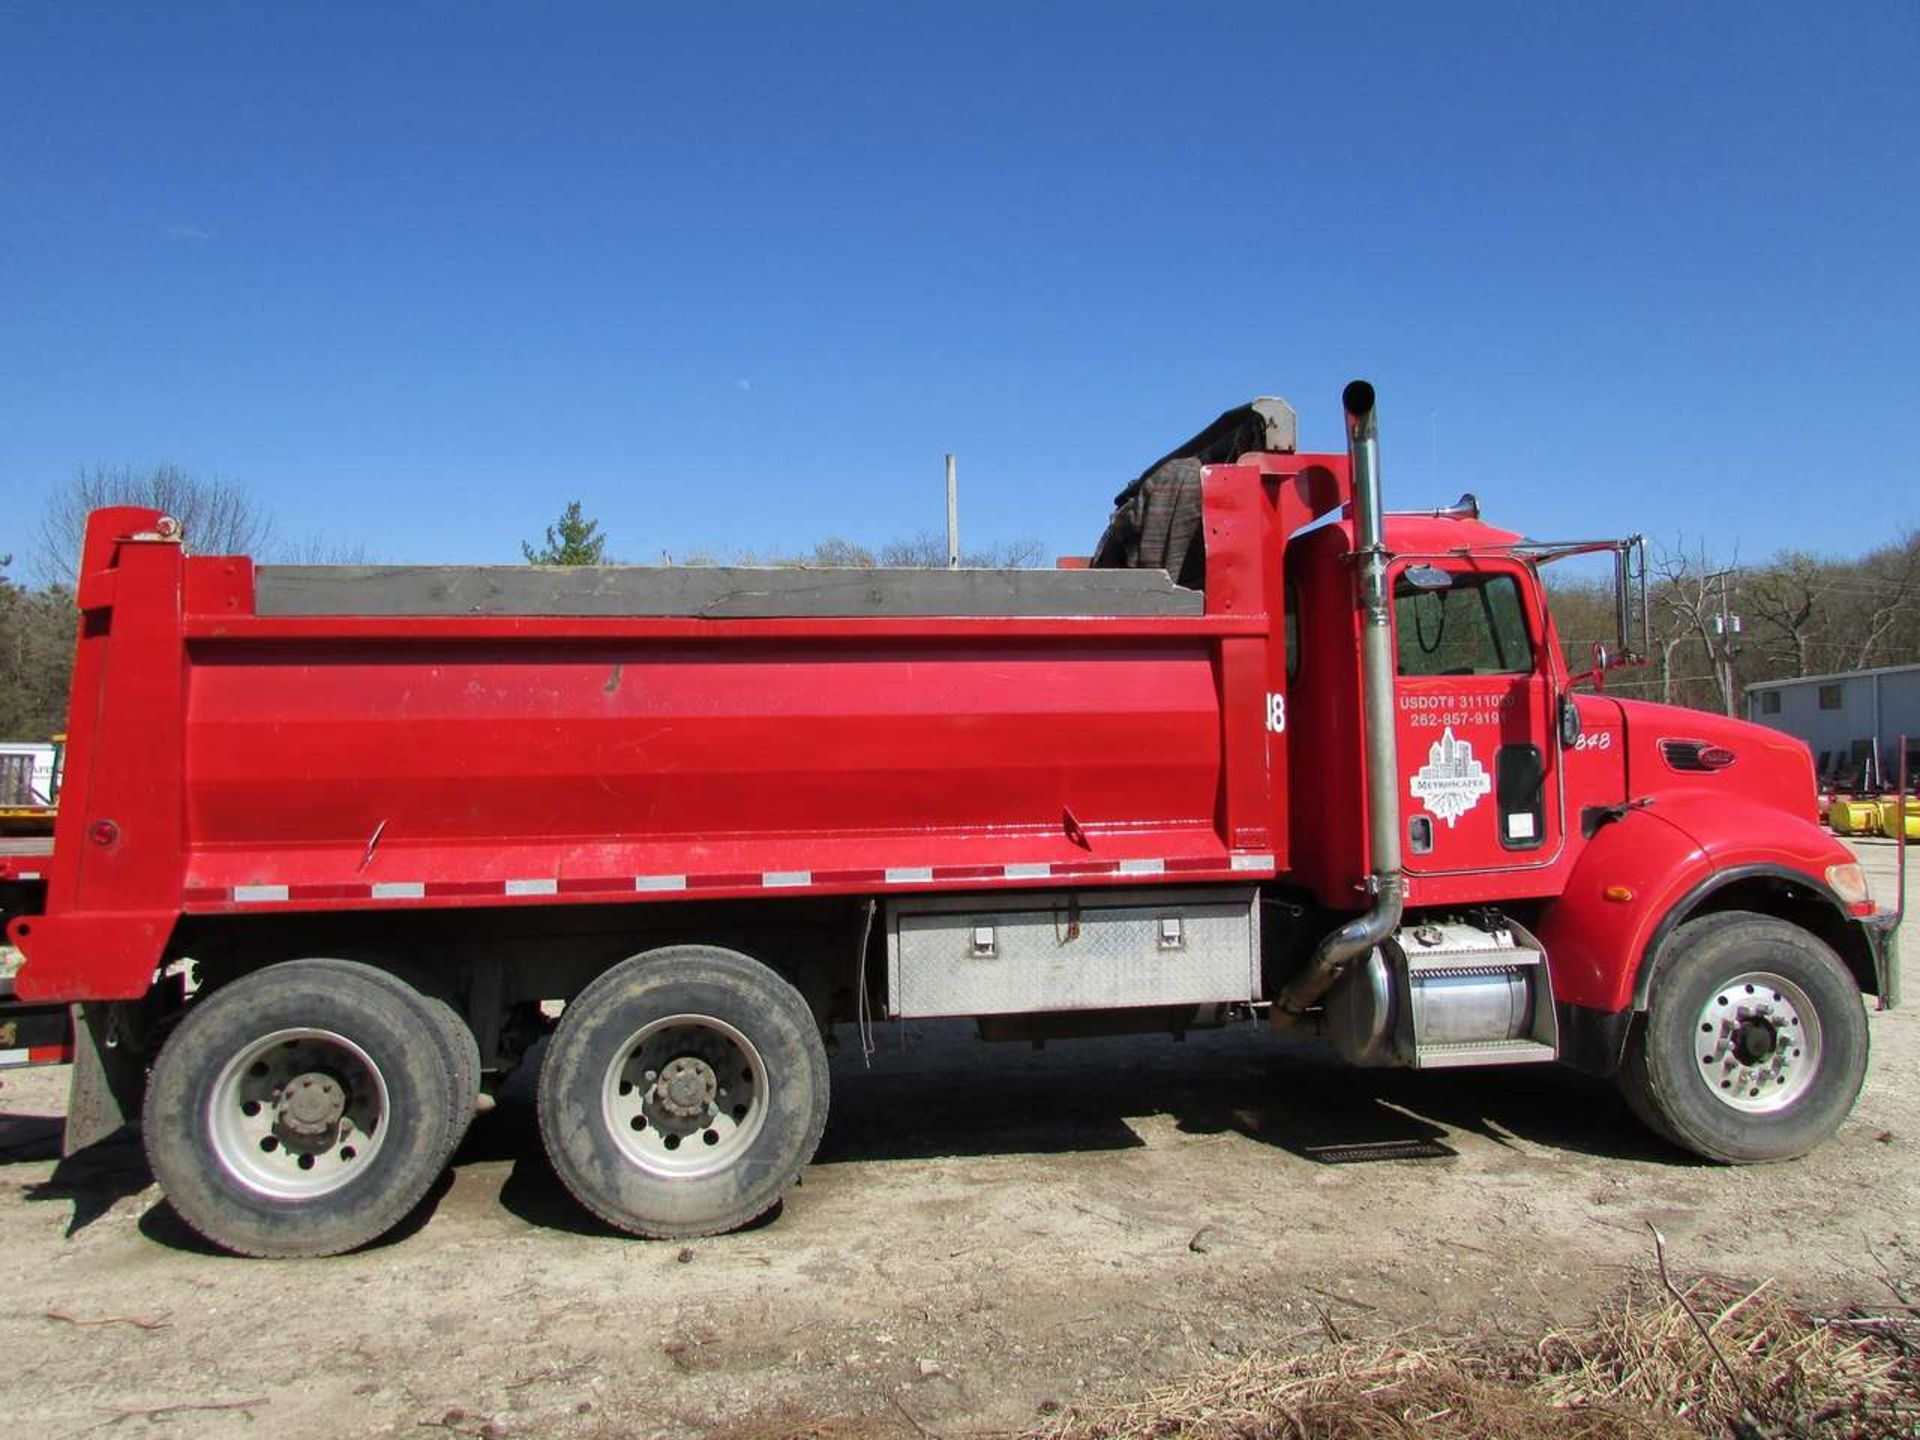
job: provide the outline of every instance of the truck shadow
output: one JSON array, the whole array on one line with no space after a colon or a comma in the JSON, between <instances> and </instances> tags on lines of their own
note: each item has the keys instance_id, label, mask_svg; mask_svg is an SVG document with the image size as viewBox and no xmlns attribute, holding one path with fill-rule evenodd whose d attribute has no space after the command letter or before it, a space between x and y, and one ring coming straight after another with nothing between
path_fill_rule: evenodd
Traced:
<instances>
[{"instance_id":1,"label":"truck shadow","mask_svg":"<svg viewBox=\"0 0 1920 1440\"><path fill-rule=\"evenodd\" d=\"M834 1101L816 1165L1003 1155L1119 1151L1143 1147L1142 1133L1158 1123L1195 1136L1234 1133L1317 1164L1457 1160L1463 1137L1512 1149L1518 1143L1600 1158L1685 1167L1700 1163L1645 1132L1609 1085L1554 1065L1437 1072L1350 1069L1316 1041L1280 1040L1252 1027L1194 1035L1182 1044L1163 1036L1079 1040L1047 1046L982 1045L963 1021L884 1027L866 1058L850 1031L833 1064ZM533 1106L534 1063L511 1075L492 1114L478 1116L449 1169L403 1224L368 1249L398 1244L424 1227L451 1188L459 1168L508 1163L497 1197L502 1208L534 1227L595 1238L618 1235L573 1200L542 1153ZM60 1116L0 1114L0 1165L57 1162L46 1179L22 1187L25 1199L71 1203L69 1237L153 1183L136 1135L128 1131L60 1160ZM145 1237L171 1248L222 1256L159 1199L138 1221Z\"/></svg>"},{"instance_id":2,"label":"truck shadow","mask_svg":"<svg viewBox=\"0 0 1920 1440\"><path fill-rule=\"evenodd\" d=\"M1432 1072L1352 1069L1316 1041L1277 1038L1252 1027L1196 1034L1182 1044L1162 1035L1062 1042L1042 1050L976 1042L968 1025L907 1025L898 1035L883 1031L870 1065L844 1052L835 1062L833 1111L816 1163L1022 1153L1116 1150L1140 1146L1137 1122L1166 1115L1183 1134L1238 1133L1320 1164L1448 1158L1458 1154L1450 1142L1469 1135L1510 1149L1516 1141L1601 1158L1687 1166L1697 1162L1643 1130L1609 1084L1554 1065Z\"/></svg>"},{"instance_id":3,"label":"truck shadow","mask_svg":"<svg viewBox=\"0 0 1920 1440\"><path fill-rule=\"evenodd\" d=\"M69 1204L73 1207L63 1236L70 1240L113 1211L118 1204L150 1189L155 1183L137 1130L128 1126L70 1156L60 1156L64 1118L58 1115L0 1114L0 1169L8 1165L55 1162L45 1179L21 1185L21 1195L27 1202ZM197 1234L161 1196L141 1214L136 1226L146 1238L172 1249L223 1258L234 1257ZM452 1183L452 1173L445 1171L401 1225L362 1249L375 1250L400 1242L423 1227Z\"/></svg>"},{"instance_id":4,"label":"truck shadow","mask_svg":"<svg viewBox=\"0 0 1920 1440\"><path fill-rule=\"evenodd\" d=\"M1645 1132L1608 1084L1553 1065L1429 1073L1351 1069L1316 1041L1280 1040L1252 1027L1194 1035L1182 1044L1162 1035L1059 1042L1039 1051L1023 1045L982 1045L964 1021L882 1028L866 1058L850 1031L833 1063L833 1103L816 1165L1019 1154L1060 1154L1125 1150L1143 1147L1142 1130L1158 1122L1195 1135L1235 1133L1319 1164L1452 1159L1463 1136L1515 1150L1517 1142L1606 1159L1689 1166L1697 1161ZM575 1204L540 1153L529 1066L510 1080L493 1115L480 1117L455 1162L512 1162L500 1203L527 1223L588 1235L614 1234Z\"/></svg>"},{"instance_id":5,"label":"truck shadow","mask_svg":"<svg viewBox=\"0 0 1920 1440\"><path fill-rule=\"evenodd\" d=\"M139 1231L149 1240L172 1249L218 1259L254 1263L207 1240L182 1219L165 1198L161 1197L143 1213L138 1223ZM439 1204L454 1183L452 1170L444 1170L427 1193L398 1225L377 1238L346 1253L353 1254L375 1253L401 1243L421 1231L432 1218Z\"/></svg>"},{"instance_id":6,"label":"truck shadow","mask_svg":"<svg viewBox=\"0 0 1920 1440\"><path fill-rule=\"evenodd\" d=\"M143 1192L153 1181L136 1131L127 1127L71 1156L60 1156L64 1120L61 1116L14 1115L0 1117L0 1165L49 1161L56 1162L46 1179L22 1186L22 1196L29 1202L69 1202L73 1208L64 1236L70 1239L111 1211L121 1201Z\"/></svg>"}]
</instances>

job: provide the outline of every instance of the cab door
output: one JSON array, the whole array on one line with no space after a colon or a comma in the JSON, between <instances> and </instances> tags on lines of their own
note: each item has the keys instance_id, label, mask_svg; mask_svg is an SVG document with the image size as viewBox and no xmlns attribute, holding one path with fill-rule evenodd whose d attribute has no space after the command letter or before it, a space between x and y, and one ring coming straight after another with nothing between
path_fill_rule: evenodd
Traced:
<instances>
[{"instance_id":1,"label":"cab door","mask_svg":"<svg viewBox=\"0 0 1920 1440\"><path fill-rule=\"evenodd\" d=\"M1540 658L1544 641L1528 599L1534 592L1531 574L1516 564L1451 557L1403 560L1393 569L1397 728L1405 867L1413 875L1434 875L1541 867L1553 862L1564 843L1563 814L1552 687Z\"/></svg>"}]
</instances>

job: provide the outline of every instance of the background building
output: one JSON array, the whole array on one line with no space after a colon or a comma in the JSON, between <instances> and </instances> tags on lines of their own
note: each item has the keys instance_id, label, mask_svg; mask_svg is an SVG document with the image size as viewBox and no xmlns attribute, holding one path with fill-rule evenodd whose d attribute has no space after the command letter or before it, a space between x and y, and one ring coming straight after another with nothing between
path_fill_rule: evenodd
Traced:
<instances>
[{"instance_id":1,"label":"background building","mask_svg":"<svg viewBox=\"0 0 1920 1440\"><path fill-rule=\"evenodd\" d=\"M1755 683L1746 686L1748 714L1751 720L1798 737L1809 745L1822 780L1856 786L1895 783L1900 736L1909 736L1909 776L1920 777L1920 663Z\"/></svg>"}]
</instances>

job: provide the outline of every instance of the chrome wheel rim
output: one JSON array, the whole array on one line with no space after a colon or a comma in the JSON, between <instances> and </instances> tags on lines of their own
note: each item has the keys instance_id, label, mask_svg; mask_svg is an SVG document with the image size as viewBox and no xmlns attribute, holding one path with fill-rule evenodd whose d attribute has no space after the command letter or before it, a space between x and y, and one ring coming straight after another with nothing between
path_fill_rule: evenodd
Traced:
<instances>
[{"instance_id":1,"label":"chrome wheel rim","mask_svg":"<svg viewBox=\"0 0 1920 1440\"><path fill-rule=\"evenodd\" d=\"M367 1052L347 1037L328 1030L297 1028L275 1031L254 1041L231 1058L214 1083L208 1109L208 1129L217 1163L230 1178L255 1193L277 1199L306 1200L334 1192L366 1170L385 1142L390 1101L383 1075Z\"/></svg>"},{"instance_id":2,"label":"chrome wheel rim","mask_svg":"<svg viewBox=\"0 0 1920 1440\"><path fill-rule=\"evenodd\" d=\"M1823 1051L1819 1017L1808 994L1794 982L1772 972L1745 972L1718 986L1701 1008L1694 1030L1696 1069L1715 1098L1732 1109L1751 1114L1775 1113L1790 1107L1808 1091L1816 1079Z\"/></svg>"},{"instance_id":3,"label":"chrome wheel rim","mask_svg":"<svg viewBox=\"0 0 1920 1440\"><path fill-rule=\"evenodd\" d=\"M733 1026L708 1015L676 1014L652 1022L623 1043L604 1075L602 1100L604 1120L618 1148L628 1161L647 1173L669 1178L694 1178L714 1174L731 1166L750 1148L766 1121L771 1094L766 1068L753 1042Z\"/></svg>"}]
</instances>

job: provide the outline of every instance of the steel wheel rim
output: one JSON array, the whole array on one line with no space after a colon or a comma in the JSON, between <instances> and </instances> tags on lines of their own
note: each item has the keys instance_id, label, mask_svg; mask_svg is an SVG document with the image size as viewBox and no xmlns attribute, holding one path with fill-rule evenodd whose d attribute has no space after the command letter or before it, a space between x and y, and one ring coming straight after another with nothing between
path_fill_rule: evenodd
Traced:
<instances>
[{"instance_id":1,"label":"steel wheel rim","mask_svg":"<svg viewBox=\"0 0 1920 1440\"><path fill-rule=\"evenodd\" d=\"M756 1047L740 1030L712 1016L678 1014L653 1021L625 1040L604 1074L601 1105L607 1129L623 1156L638 1169L663 1178L692 1179L717 1173L737 1162L763 1130L772 1096L767 1071Z\"/></svg>"},{"instance_id":2,"label":"steel wheel rim","mask_svg":"<svg viewBox=\"0 0 1920 1440\"><path fill-rule=\"evenodd\" d=\"M259 1037L231 1058L214 1083L206 1116L215 1159L229 1177L252 1192L275 1199L308 1201L346 1186L367 1169L385 1143L390 1107L388 1091L379 1067L362 1047L336 1031L291 1027Z\"/></svg>"},{"instance_id":3,"label":"steel wheel rim","mask_svg":"<svg viewBox=\"0 0 1920 1440\"><path fill-rule=\"evenodd\" d=\"M1731 1108L1751 1115L1784 1111L1804 1096L1816 1081L1822 1057L1822 1034L1818 1014L1805 989L1774 972L1755 971L1738 974L1717 987L1703 1004L1694 1028L1695 1067L1712 1096Z\"/></svg>"}]
</instances>

